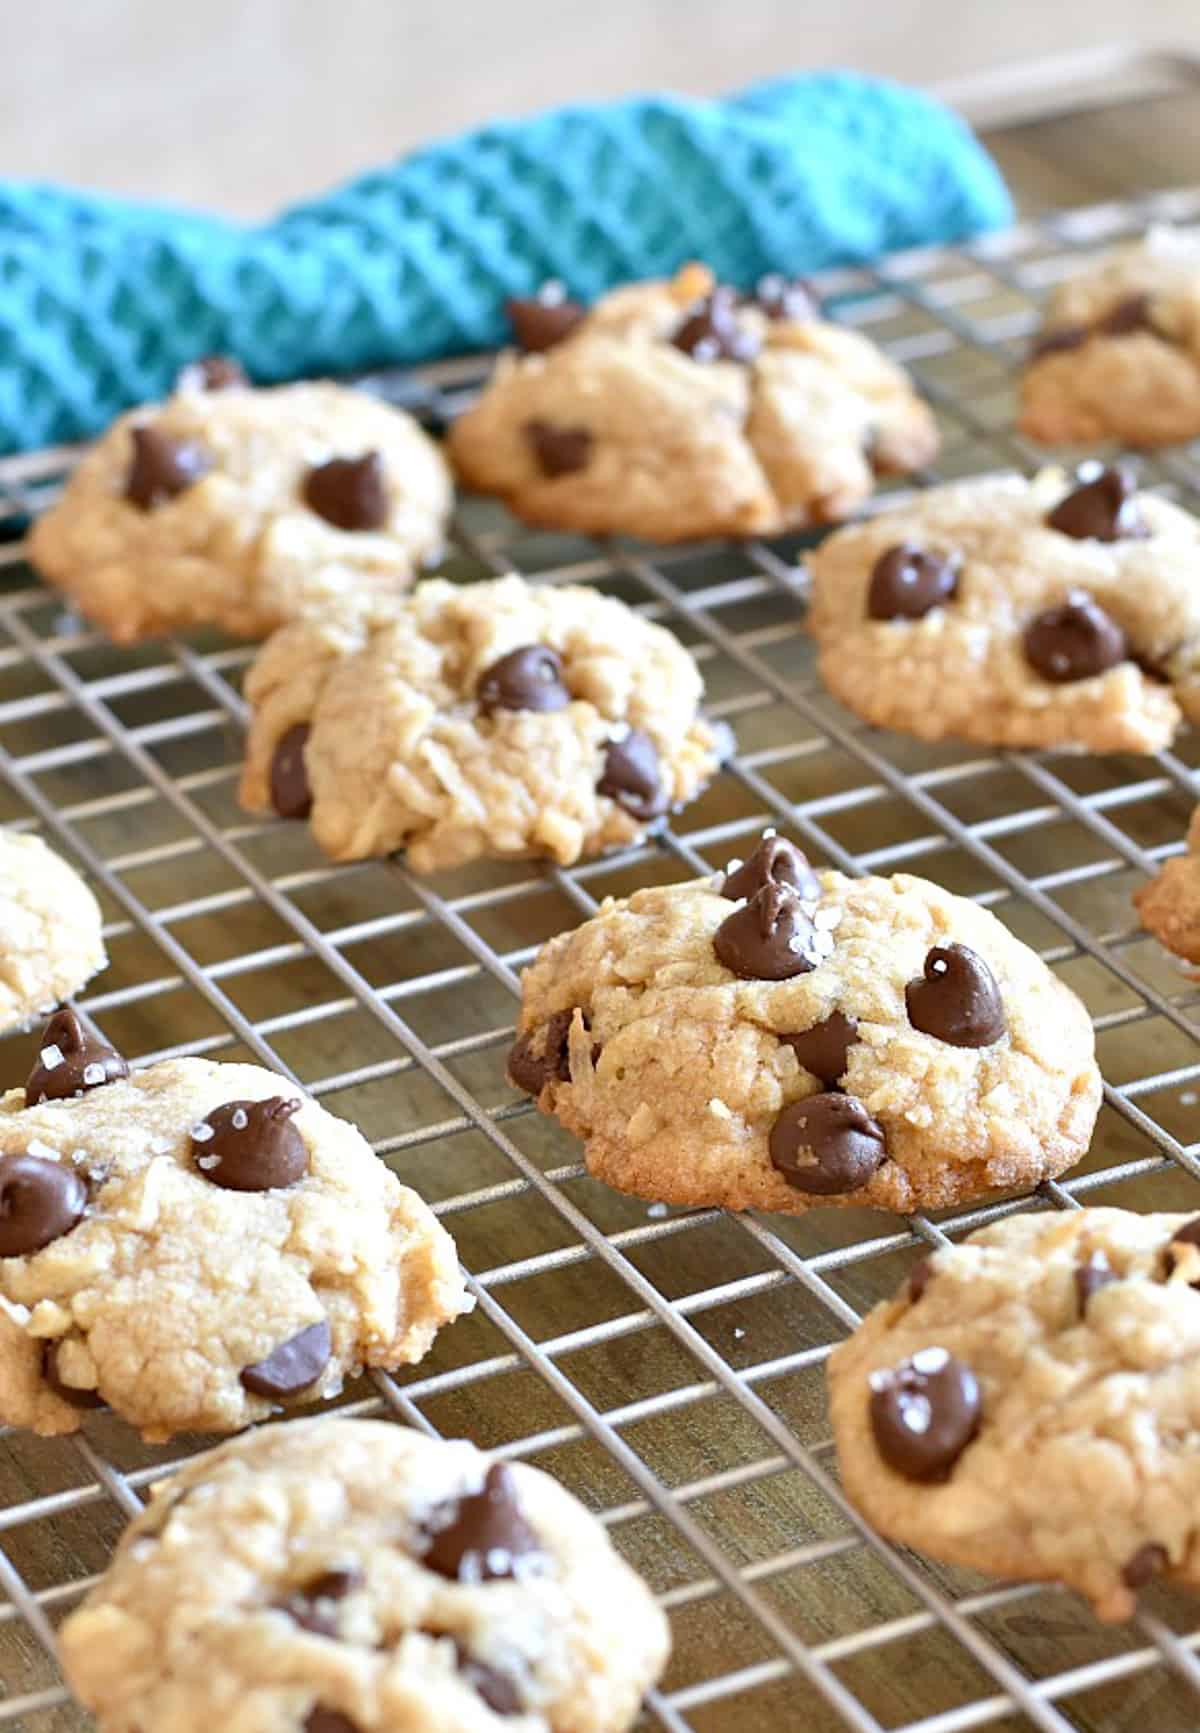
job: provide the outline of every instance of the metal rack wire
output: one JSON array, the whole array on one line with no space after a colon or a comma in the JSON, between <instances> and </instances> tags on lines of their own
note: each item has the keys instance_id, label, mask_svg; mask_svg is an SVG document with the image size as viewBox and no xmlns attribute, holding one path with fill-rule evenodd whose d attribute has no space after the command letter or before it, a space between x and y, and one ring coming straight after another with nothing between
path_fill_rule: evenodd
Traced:
<instances>
[{"instance_id":1,"label":"metal rack wire","mask_svg":"<svg viewBox=\"0 0 1200 1733\"><path fill-rule=\"evenodd\" d=\"M1129 891L1180 843L1194 793L1195 740L1148 760L931 748L865 729L821 693L804 636L802 542L656 551L523 531L490 505L466 502L448 568L463 577L515 568L546 582L594 582L673 627L702 660L713 713L735 725L740 751L711 790L646 846L565 872L527 863L415 879L399 860L348 867L325 863L300 827L248 820L234 804L247 649L201 639L118 652L68 615L22 566L21 527L59 485L73 454L57 450L0 464L0 820L36 829L86 871L104 901L112 964L80 1002L136 1064L185 1053L260 1060L363 1126L381 1156L428 1197L455 1234L479 1305L412 1373L351 1389L344 1407L476 1441L551 1469L593 1506L673 1614L676 1656L645 1717L674 1733L767 1730L1127 1729L1149 1714L1157 1733L1195 1728L1200 1702L1200 1627L1194 1602L1158 1588L1128 1629L1103 1629L1059 1591L986 1582L884 1546L841 1499L822 1403L823 1360L865 1308L897 1285L916 1253L1011 1209L1096 1201L1185 1210L1199 1203L1200 994L1132 922ZM1108 1084L1094 1152L1075 1174L1027 1198L907 1222L853 1210L784 1220L648 1207L589 1181L574 1145L503 1081L520 968L545 937L591 912L600 897L723 865L767 821L788 829L817 860L855 871L917 870L990 905L1086 999ZM868 332L913 371L940 414L945 441L936 478L1042 461L1012 429L1012 375L1045 288L1097 250L1155 220L1200 221L1199 190L1057 216L966 247L913 253L818 281L836 315ZM54 1665L54 1624L92 1581L148 1485L205 1440L151 1451L104 1413L72 1440L0 1439L0 1730L81 1729ZM369 382L435 423L453 414L481 377L479 360ZM1200 508L1200 453L1180 449L1144 463L1146 479ZM8 1080L25 1075L28 1041L0 1043Z\"/></svg>"}]
</instances>

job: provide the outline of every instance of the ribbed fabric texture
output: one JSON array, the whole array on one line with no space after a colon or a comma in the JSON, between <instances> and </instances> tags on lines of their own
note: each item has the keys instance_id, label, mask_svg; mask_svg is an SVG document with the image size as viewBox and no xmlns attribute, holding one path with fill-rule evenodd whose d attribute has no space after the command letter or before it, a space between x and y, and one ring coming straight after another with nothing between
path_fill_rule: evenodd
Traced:
<instances>
[{"instance_id":1,"label":"ribbed fabric texture","mask_svg":"<svg viewBox=\"0 0 1200 1733\"><path fill-rule=\"evenodd\" d=\"M781 79L711 103L663 96L560 109L529 120L500 123L424 148L259 226L28 183L0 185L0 452L89 436L129 404L160 397L186 361L211 350L236 355L259 382L423 360L499 343L507 333L502 302L555 276L584 301L623 280L668 272L691 257L705 260L724 281L747 285L768 270L803 273L913 245L957 239L1010 220L1010 200L996 168L959 118L918 92L849 74L825 73Z\"/></svg>"}]
</instances>

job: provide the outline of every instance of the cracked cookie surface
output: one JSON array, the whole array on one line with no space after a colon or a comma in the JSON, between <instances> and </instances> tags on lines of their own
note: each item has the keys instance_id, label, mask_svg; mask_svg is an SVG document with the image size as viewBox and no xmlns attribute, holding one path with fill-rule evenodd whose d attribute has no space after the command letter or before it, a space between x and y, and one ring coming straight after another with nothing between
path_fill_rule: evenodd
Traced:
<instances>
[{"instance_id":1,"label":"cracked cookie surface","mask_svg":"<svg viewBox=\"0 0 1200 1733\"><path fill-rule=\"evenodd\" d=\"M639 283L615 291L570 321L537 352L504 354L480 400L452 425L449 454L466 486L499 496L526 522L598 533L623 532L665 542L706 536L766 534L843 517L872 492L874 474L907 471L931 460L939 443L933 417L904 374L860 333L823 321L801 286L766 279L755 297L740 297L717 283L704 266L688 265L671 280Z\"/></svg>"},{"instance_id":2,"label":"cracked cookie surface","mask_svg":"<svg viewBox=\"0 0 1200 1733\"><path fill-rule=\"evenodd\" d=\"M508 1062L511 1078L584 1142L589 1172L619 1189L672 1204L799 1212L820 1204L868 1205L899 1211L948 1206L994 1190L1030 1186L1073 1165L1086 1149L1101 1097L1091 1026L1079 1000L986 910L911 875L854 880L832 871L814 875L793 845L768 835L745 864L729 876L638 891L545 945L524 976L518 1039Z\"/></svg>"},{"instance_id":3,"label":"cracked cookie surface","mask_svg":"<svg viewBox=\"0 0 1200 1733\"><path fill-rule=\"evenodd\" d=\"M229 1726L243 1733L478 1733L509 1726L530 1733L623 1733L665 1662L668 1646L667 1622L639 1577L617 1556L601 1524L548 1475L521 1463L498 1465L467 1442L432 1440L393 1423L331 1418L266 1428L207 1453L157 1488L148 1509L127 1529L111 1567L61 1629L63 1661L70 1682L106 1733L142 1726L191 1733Z\"/></svg>"},{"instance_id":4,"label":"cracked cookie surface","mask_svg":"<svg viewBox=\"0 0 1200 1733\"><path fill-rule=\"evenodd\" d=\"M0 829L0 1034L25 1027L74 993L107 964L100 909L90 889L78 873L35 835Z\"/></svg>"},{"instance_id":5,"label":"cracked cookie surface","mask_svg":"<svg viewBox=\"0 0 1200 1733\"><path fill-rule=\"evenodd\" d=\"M1137 446L1154 446L1193 439L1200 434L1200 246L1195 237L1163 226L1060 286L1051 298L1043 329L1035 342L1021 385L1021 430L1044 443L1076 443L1112 438Z\"/></svg>"},{"instance_id":6,"label":"cracked cookie surface","mask_svg":"<svg viewBox=\"0 0 1200 1733\"><path fill-rule=\"evenodd\" d=\"M80 611L120 643L207 623L239 636L261 637L310 608L324 608L362 585L386 593L410 583L416 563L437 553L452 499L448 471L438 449L409 416L362 392L324 382L255 389L241 383L209 391L185 383L163 404L142 406L124 416L82 457L59 501L35 521L30 540L31 559L45 578L67 594Z\"/></svg>"},{"instance_id":7,"label":"cracked cookie surface","mask_svg":"<svg viewBox=\"0 0 1200 1733\"><path fill-rule=\"evenodd\" d=\"M1154 752L1170 742L1183 717L1200 717L1200 594L1194 576L1200 552L1200 523L1177 506L1134 488L1127 472L1093 465L1074 478L1048 470L1030 482L1016 476L973 480L930 489L907 504L832 534L811 556L811 629L818 642L820 675L831 692L864 720L933 740L953 738L1007 746L1069 746L1098 751Z\"/></svg>"},{"instance_id":8,"label":"cracked cookie surface","mask_svg":"<svg viewBox=\"0 0 1200 1733\"><path fill-rule=\"evenodd\" d=\"M253 711L240 797L245 808L310 818L315 839L334 859L358 859L405 847L409 864L420 873L488 857L548 856L562 864L639 839L654 820L697 794L717 768L720 735L698 714L703 687L695 661L674 636L614 599L581 587L533 586L513 576L464 587L430 579L400 601L295 623L268 641L248 676L246 691Z\"/></svg>"},{"instance_id":9,"label":"cracked cookie surface","mask_svg":"<svg viewBox=\"0 0 1200 1733\"><path fill-rule=\"evenodd\" d=\"M863 1514L885 1535L940 1559L1004 1577L1057 1581L1077 1589L1106 1620L1130 1617L1137 1588L1157 1577L1199 1587L1200 1383L1195 1371L1200 1340L1200 1220L1096 1208L1013 1216L921 1261L900 1296L876 1307L829 1361L830 1404L844 1488Z\"/></svg>"},{"instance_id":10,"label":"cracked cookie surface","mask_svg":"<svg viewBox=\"0 0 1200 1733\"><path fill-rule=\"evenodd\" d=\"M153 1441L184 1431L234 1431L291 1401L330 1397L361 1366L395 1367L421 1359L441 1325L469 1308L451 1239L422 1201L387 1170L353 1126L330 1115L281 1077L256 1066L190 1058L162 1061L128 1077L124 1061L102 1042L84 1035L68 1011L52 1019L26 1090L10 1090L0 1101L0 1420L49 1434L75 1430L86 1408L105 1402Z\"/></svg>"}]
</instances>

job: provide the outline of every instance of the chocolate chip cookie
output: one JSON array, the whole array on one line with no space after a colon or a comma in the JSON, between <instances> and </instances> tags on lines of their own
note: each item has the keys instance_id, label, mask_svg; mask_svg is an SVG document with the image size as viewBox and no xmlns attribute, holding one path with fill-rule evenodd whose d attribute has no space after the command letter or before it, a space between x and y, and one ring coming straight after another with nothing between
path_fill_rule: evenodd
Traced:
<instances>
[{"instance_id":1,"label":"chocolate chip cookie","mask_svg":"<svg viewBox=\"0 0 1200 1733\"><path fill-rule=\"evenodd\" d=\"M1081 1003L1035 956L980 907L911 875L853 880L835 872L814 873L795 846L769 833L746 862L713 879L641 890L626 900L609 900L591 921L548 942L525 974L518 1037L508 1062L511 1079L585 1142L589 1172L621 1190L673 1204L799 1212L820 1204L871 1205L899 1211L948 1206L994 1190L1028 1187L1073 1165L1085 1152L1101 1099L1091 1026Z\"/></svg>"},{"instance_id":2,"label":"chocolate chip cookie","mask_svg":"<svg viewBox=\"0 0 1200 1733\"><path fill-rule=\"evenodd\" d=\"M1167 949L1191 963L1200 963L1200 806L1193 813L1188 829L1185 853L1166 859L1152 880L1134 892L1133 900L1143 927L1157 938Z\"/></svg>"},{"instance_id":3,"label":"chocolate chip cookie","mask_svg":"<svg viewBox=\"0 0 1200 1733\"><path fill-rule=\"evenodd\" d=\"M481 399L452 426L448 448L462 480L477 491L499 495L524 521L597 533L624 532L665 543L704 536L766 534L843 517L872 492L875 474L910 470L931 460L939 443L934 419L903 373L861 334L823 321L803 284L768 277L748 296L717 283L705 267L692 263L670 280L635 284L606 295L589 311L557 299L515 303L511 309L519 351L503 356Z\"/></svg>"},{"instance_id":4,"label":"chocolate chip cookie","mask_svg":"<svg viewBox=\"0 0 1200 1733\"><path fill-rule=\"evenodd\" d=\"M0 1034L23 1028L80 988L108 963L103 942L101 912L92 893L78 873L35 835L0 829Z\"/></svg>"},{"instance_id":5,"label":"chocolate chip cookie","mask_svg":"<svg viewBox=\"0 0 1200 1733\"><path fill-rule=\"evenodd\" d=\"M186 1059L163 1061L131 1076L122 1058L65 1010L50 1019L25 1088L10 1090L0 1101L0 1420L50 1435L77 1429L85 1410L105 1402L153 1441L184 1431L234 1431L292 1402L337 1395L347 1374L363 1366L395 1367L421 1359L441 1325L469 1308L451 1239L419 1198L395 1179L352 1126L333 1117L283 1079L257 1066Z\"/></svg>"},{"instance_id":6,"label":"chocolate chip cookie","mask_svg":"<svg viewBox=\"0 0 1200 1733\"><path fill-rule=\"evenodd\" d=\"M438 551L452 498L448 473L439 451L410 417L367 394L324 382L257 390L213 373L214 359L187 371L170 400L125 414L82 459L59 502L34 523L30 556L42 575L65 592L83 613L120 643L207 623L246 637L261 637L307 609L325 607L359 585L391 593L410 583L416 563Z\"/></svg>"},{"instance_id":7,"label":"chocolate chip cookie","mask_svg":"<svg viewBox=\"0 0 1200 1733\"><path fill-rule=\"evenodd\" d=\"M1051 298L1043 330L1033 345L1021 386L1021 429L1044 443L1081 442L1112 438L1137 446L1156 446L1200 437L1200 243L1195 236L1164 227L1150 230L1143 239L1062 285Z\"/></svg>"},{"instance_id":8,"label":"chocolate chip cookie","mask_svg":"<svg viewBox=\"0 0 1200 1733\"><path fill-rule=\"evenodd\" d=\"M1200 1547L1194 1514L1200 1486L1200 1384L1195 1372L1200 1344L1200 1219L1097 1209L1011 1216L918 1263L901 1295L875 1309L829 1360L830 1405L845 1490L866 1517L885 1535L943 1560L1002 1576L1059 1582L1079 1590L1104 1620L1129 1618L1137 1589L1157 1577L1200 1586Z\"/></svg>"},{"instance_id":9,"label":"chocolate chip cookie","mask_svg":"<svg viewBox=\"0 0 1200 1733\"><path fill-rule=\"evenodd\" d=\"M669 632L601 593L580 587L535 587L511 576L463 588L431 579L400 600L293 623L268 641L250 673L245 688L253 711L240 799L249 810L310 819L314 837L329 856L346 861L406 848L408 864L421 873L481 857L547 856L563 864L641 838L652 823L696 795L716 769L721 736L698 714L703 685L694 660Z\"/></svg>"},{"instance_id":10,"label":"chocolate chip cookie","mask_svg":"<svg viewBox=\"0 0 1200 1733\"><path fill-rule=\"evenodd\" d=\"M1200 524L1181 508L1137 489L1128 470L1088 464L1073 479L1051 470L1030 481L1016 477L977 479L929 489L905 505L835 533L812 555L811 628L818 641L820 674L833 694L865 720L932 740L954 738L1006 746L1073 746L1098 751L1154 752L1170 742L1183 716L1200 718L1200 590L1194 578L1200 555Z\"/></svg>"},{"instance_id":11,"label":"chocolate chip cookie","mask_svg":"<svg viewBox=\"0 0 1200 1733\"><path fill-rule=\"evenodd\" d=\"M61 1628L62 1661L69 1681L104 1733L139 1727L194 1733L237 1727L256 1733L479 1733L507 1722L542 1733L623 1733L669 1652L668 1624L644 1584L616 1554L601 1524L553 1479L532 1467L491 1460L466 1442L441 1442L389 1423L331 1418L265 1428L201 1456L156 1488L148 1509L127 1529L110 1568Z\"/></svg>"}]
</instances>

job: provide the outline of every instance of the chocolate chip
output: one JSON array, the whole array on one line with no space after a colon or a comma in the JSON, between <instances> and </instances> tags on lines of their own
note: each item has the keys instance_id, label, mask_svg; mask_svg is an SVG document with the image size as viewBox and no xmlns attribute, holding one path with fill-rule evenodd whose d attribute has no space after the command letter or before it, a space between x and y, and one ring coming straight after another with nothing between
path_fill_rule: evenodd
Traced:
<instances>
[{"instance_id":1,"label":"chocolate chip","mask_svg":"<svg viewBox=\"0 0 1200 1733\"><path fill-rule=\"evenodd\" d=\"M1122 1570L1122 1580L1127 1587L1136 1590L1142 1588L1162 1572L1168 1561L1168 1554L1162 1546L1151 1542L1143 1545L1132 1555Z\"/></svg>"},{"instance_id":2,"label":"chocolate chip","mask_svg":"<svg viewBox=\"0 0 1200 1733\"><path fill-rule=\"evenodd\" d=\"M345 531L374 530L384 525L388 517L388 501L382 460L379 451L371 450L357 457L334 458L309 470L302 487L302 494L306 504L319 516L334 526Z\"/></svg>"},{"instance_id":3,"label":"chocolate chip","mask_svg":"<svg viewBox=\"0 0 1200 1733\"><path fill-rule=\"evenodd\" d=\"M536 1098L549 1080L570 1081L568 1042L574 1012L570 1009L552 1013L543 1028L540 1055L533 1050L538 1030L531 1030L519 1035L511 1050L508 1061L508 1073L515 1085Z\"/></svg>"},{"instance_id":4,"label":"chocolate chip","mask_svg":"<svg viewBox=\"0 0 1200 1733\"><path fill-rule=\"evenodd\" d=\"M818 316L816 301L807 284L801 279L787 277L779 273L769 273L759 279L752 300L770 320L810 320Z\"/></svg>"},{"instance_id":5,"label":"chocolate chip","mask_svg":"<svg viewBox=\"0 0 1200 1733\"><path fill-rule=\"evenodd\" d=\"M793 1188L811 1195L844 1195L865 1187L886 1156L885 1132L859 1099L836 1092L814 1094L785 1108L771 1129L768 1146L771 1162Z\"/></svg>"},{"instance_id":6,"label":"chocolate chip","mask_svg":"<svg viewBox=\"0 0 1200 1733\"><path fill-rule=\"evenodd\" d=\"M923 978L908 983L905 996L909 1019L914 1028L956 1047L985 1047L999 1040L1006 1030L1005 1012L998 985L986 962L966 946L956 943L931 948L925 959Z\"/></svg>"},{"instance_id":7,"label":"chocolate chip","mask_svg":"<svg viewBox=\"0 0 1200 1733\"><path fill-rule=\"evenodd\" d=\"M547 286L534 297L514 297L505 301L505 310L512 326L518 346L527 353L539 353L549 349L565 339L584 319L586 310L582 304L551 292L551 286Z\"/></svg>"},{"instance_id":8,"label":"chocolate chip","mask_svg":"<svg viewBox=\"0 0 1200 1733\"><path fill-rule=\"evenodd\" d=\"M817 931L793 889L772 882L725 918L713 935L713 948L718 961L743 980L784 980L815 969L820 959L816 945Z\"/></svg>"},{"instance_id":9,"label":"chocolate chip","mask_svg":"<svg viewBox=\"0 0 1200 1733\"><path fill-rule=\"evenodd\" d=\"M1090 339L1091 331L1083 325L1066 325L1040 332L1032 341L1029 360L1035 361L1050 353L1071 351L1082 346Z\"/></svg>"},{"instance_id":10,"label":"chocolate chip","mask_svg":"<svg viewBox=\"0 0 1200 1733\"><path fill-rule=\"evenodd\" d=\"M334 1604L361 1586L364 1580L361 1572L355 1566L323 1572L275 1604L278 1609L286 1614L303 1629L315 1635L332 1638L338 1635L338 1623Z\"/></svg>"},{"instance_id":11,"label":"chocolate chip","mask_svg":"<svg viewBox=\"0 0 1200 1733\"><path fill-rule=\"evenodd\" d=\"M800 897L811 900L819 898L821 894L820 882L801 850L788 840L768 831L763 836L753 853L739 865L726 871L720 893L729 900L751 898L770 883L792 888Z\"/></svg>"},{"instance_id":12,"label":"chocolate chip","mask_svg":"<svg viewBox=\"0 0 1200 1733\"><path fill-rule=\"evenodd\" d=\"M630 728L621 739L610 741L606 747L603 773L597 785L598 792L607 796L638 820L649 821L668 811L669 801L663 788L658 754L653 742L644 732Z\"/></svg>"},{"instance_id":13,"label":"chocolate chip","mask_svg":"<svg viewBox=\"0 0 1200 1733\"><path fill-rule=\"evenodd\" d=\"M200 445L170 438L149 424L131 429L133 453L125 488L125 497L143 510L148 510L181 494L208 473L212 466L212 459Z\"/></svg>"},{"instance_id":14,"label":"chocolate chip","mask_svg":"<svg viewBox=\"0 0 1200 1733\"><path fill-rule=\"evenodd\" d=\"M25 1084L25 1106L33 1106L45 1101L70 1099L129 1075L129 1067L123 1057L99 1036L88 1031L71 1007L63 1007L51 1016L41 1036L38 1060L33 1067Z\"/></svg>"},{"instance_id":15,"label":"chocolate chip","mask_svg":"<svg viewBox=\"0 0 1200 1733\"><path fill-rule=\"evenodd\" d=\"M725 285L718 285L686 314L671 336L670 343L697 361L706 363L721 359L744 363L753 360L760 347L759 339L751 332L743 329L737 319L737 293Z\"/></svg>"},{"instance_id":16,"label":"chocolate chip","mask_svg":"<svg viewBox=\"0 0 1200 1733\"><path fill-rule=\"evenodd\" d=\"M1079 1317L1085 1316L1088 1303L1096 1292L1120 1279L1109 1263L1103 1251L1095 1250L1073 1271Z\"/></svg>"},{"instance_id":17,"label":"chocolate chip","mask_svg":"<svg viewBox=\"0 0 1200 1733\"><path fill-rule=\"evenodd\" d=\"M586 426L569 426L557 424L541 419L531 419L524 424L523 430L543 475L548 479L554 479L584 470L590 461L594 442L592 432Z\"/></svg>"},{"instance_id":18,"label":"chocolate chip","mask_svg":"<svg viewBox=\"0 0 1200 1733\"><path fill-rule=\"evenodd\" d=\"M1023 639L1024 653L1033 670L1052 683L1067 683L1099 675L1128 658L1128 644L1122 628L1083 590L1072 589L1062 604L1037 615L1026 628Z\"/></svg>"},{"instance_id":19,"label":"chocolate chip","mask_svg":"<svg viewBox=\"0 0 1200 1733\"><path fill-rule=\"evenodd\" d=\"M514 1567L522 1560L540 1557L544 1549L520 1511L515 1478L507 1464L493 1463L488 1469L480 1491L464 1496L456 1505L439 1513L446 1518L444 1524L434 1522L431 1542L421 1561L426 1567L453 1581L475 1583L512 1578L519 1574Z\"/></svg>"},{"instance_id":20,"label":"chocolate chip","mask_svg":"<svg viewBox=\"0 0 1200 1733\"><path fill-rule=\"evenodd\" d=\"M944 1479L977 1433L982 1416L982 1400L978 1382L970 1369L939 1346L921 1350L895 1368L871 1374L870 1419L876 1444L885 1462L898 1473L916 1482Z\"/></svg>"},{"instance_id":21,"label":"chocolate chip","mask_svg":"<svg viewBox=\"0 0 1200 1733\"><path fill-rule=\"evenodd\" d=\"M295 1396L313 1384L328 1364L333 1349L328 1321L322 1320L307 1327L279 1345L262 1361L246 1366L240 1374L240 1382L247 1391L274 1400Z\"/></svg>"},{"instance_id":22,"label":"chocolate chip","mask_svg":"<svg viewBox=\"0 0 1200 1733\"><path fill-rule=\"evenodd\" d=\"M955 559L923 549L910 542L889 547L876 561L873 567L867 596L867 617L880 621L921 618L956 595L959 581L959 563Z\"/></svg>"},{"instance_id":23,"label":"chocolate chip","mask_svg":"<svg viewBox=\"0 0 1200 1733\"><path fill-rule=\"evenodd\" d=\"M306 819L311 812L312 798L304 753L312 729L308 723L297 723L286 730L277 743L271 761L269 775L271 803L278 816L287 819Z\"/></svg>"},{"instance_id":24,"label":"chocolate chip","mask_svg":"<svg viewBox=\"0 0 1200 1733\"><path fill-rule=\"evenodd\" d=\"M187 389L208 392L214 392L250 384L248 378L239 361L231 357L218 354L211 354L197 359L183 368L176 379L176 390Z\"/></svg>"},{"instance_id":25,"label":"chocolate chip","mask_svg":"<svg viewBox=\"0 0 1200 1733\"><path fill-rule=\"evenodd\" d=\"M530 645L513 650L499 659L481 674L476 684L476 697L484 715L489 716L498 710L548 712L566 707L572 700L562 680L563 667L559 654L548 646Z\"/></svg>"},{"instance_id":26,"label":"chocolate chip","mask_svg":"<svg viewBox=\"0 0 1200 1733\"><path fill-rule=\"evenodd\" d=\"M1136 480L1125 466L1105 467L1093 476L1090 465L1079 471L1079 485L1066 495L1046 517L1047 526L1075 539L1094 539L1106 542L1143 537L1148 533L1139 513L1136 497Z\"/></svg>"},{"instance_id":27,"label":"chocolate chip","mask_svg":"<svg viewBox=\"0 0 1200 1733\"><path fill-rule=\"evenodd\" d=\"M495 1668L472 1657L468 1648L456 1637L454 1641L458 1657L460 1674L463 1679L495 1714L505 1717L522 1713L524 1705L514 1680Z\"/></svg>"},{"instance_id":28,"label":"chocolate chip","mask_svg":"<svg viewBox=\"0 0 1200 1733\"><path fill-rule=\"evenodd\" d=\"M911 1269L908 1281L908 1296L911 1303L917 1303L923 1296L928 1287L933 1275L932 1258L927 1256L920 1259Z\"/></svg>"},{"instance_id":29,"label":"chocolate chip","mask_svg":"<svg viewBox=\"0 0 1200 1733\"><path fill-rule=\"evenodd\" d=\"M0 1258L31 1255L70 1231L81 1220L87 1201L87 1190L83 1180L71 1167L25 1153L0 1154Z\"/></svg>"},{"instance_id":30,"label":"chocolate chip","mask_svg":"<svg viewBox=\"0 0 1200 1733\"><path fill-rule=\"evenodd\" d=\"M308 1714L304 1723L303 1733L363 1733L357 1723L337 1710L318 1703Z\"/></svg>"},{"instance_id":31,"label":"chocolate chip","mask_svg":"<svg viewBox=\"0 0 1200 1733\"><path fill-rule=\"evenodd\" d=\"M1150 316L1151 296L1147 293L1139 293L1120 300L1094 326L1095 331L1107 336L1122 336L1156 329Z\"/></svg>"},{"instance_id":32,"label":"chocolate chip","mask_svg":"<svg viewBox=\"0 0 1200 1733\"><path fill-rule=\"evenodd\" d=\"M49 1341L44 1346L42 1360L42 1375L45 1382L56 1395L71 1406L82 1411L96 1410L104 1406L104 1400L95 1389L68 1384L62 1378L58 1362L62 1341Z\"/></svg>"},{"instance_id":33,"label":"chocolate chip","mask_svg":"<svg viewBox=\"0 0 1200 1733\"><path fill-rule=\"evenodd\" d=\"M1166 1273L1170 1276L1179 1261L1170 1248L1177 1244L1200 1246L1200 1216L1186 1223L1172 1235L1171 1244L1166 1253ZM1189 1284L1195 1288L1200 1288L1200 1282Z\"/></svg>"},{"instance_id":34,"label":"chocolate chip","mask_svg":"<svg viewBox=\"0 0 1200 1733\"><path fill-rule=\"evenodd\" d=\"M849 1049L857 1040L857 1020L835 1009L824 1019L806 1031L780 1034L779 1039L792 1047L801 1065L825 1084L831 1086L839 1082L847 1070Z\"/></svg>"},{"instance_id":35,"label":"chocolate chip","mask_svg":"<svg viewBox=\"0 0 1200 1733\"><path fill-rule=\"evenodd\" d=\"M263 1100L234 1100L215 1109L191 1132L192 1150L197 1168L207 1180L227 1190L258 1192L289 1187L308 1171L309 1157L305 1141L291 1120L301 1107L301 1101L274 1097Z\"/></svg>"}]
</instances>

